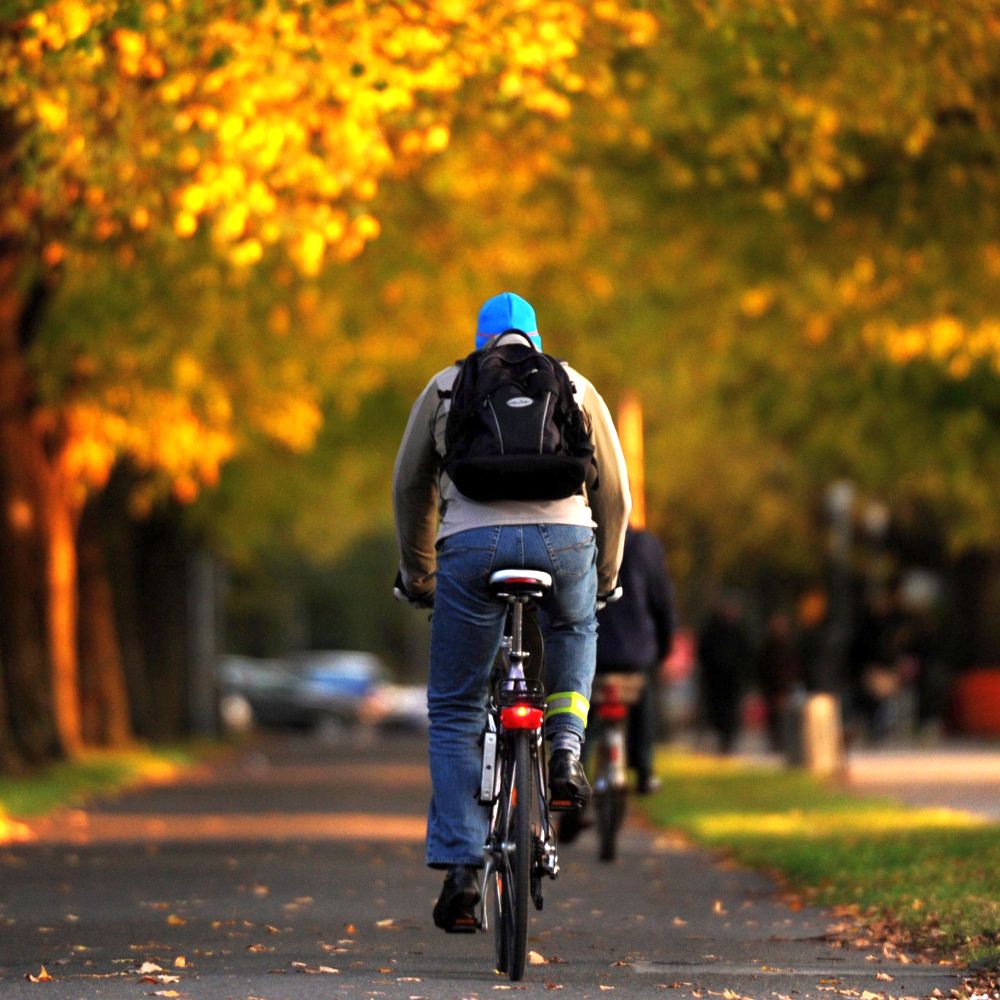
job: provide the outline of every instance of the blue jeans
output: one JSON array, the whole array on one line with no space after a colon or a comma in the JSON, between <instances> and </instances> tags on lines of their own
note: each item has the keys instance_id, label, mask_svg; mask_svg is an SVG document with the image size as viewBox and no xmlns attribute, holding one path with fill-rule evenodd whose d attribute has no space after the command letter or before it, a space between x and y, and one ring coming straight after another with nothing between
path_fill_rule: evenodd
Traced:
<instances>
[{"instance_id":1,"label":"blue jeans","mask_svg":"<svg viewBox=\"0 0 1000 1000\"><path fill-rule=\"evenodd\" d=\"M553 698L544 726L547 737L565 726L583 735L595 666L597 626L595 612L597 585L595 533L590 528L556 524L533 524L473 529L443 538L438 545L435 601L432 626L428 705L430 724L429 742L432 795L428 818L426 863L440 869L455 864L482 865L489 810L478 802L482 750L478 744L484 725L489 676L502 636L506 607L489 593L488 580L491 571L503 568L535 568L553 574L553 588L540 602L539 620L545 639L545 685L549 696L574 693L574 697Z\"/></svg>"}]
</instances>

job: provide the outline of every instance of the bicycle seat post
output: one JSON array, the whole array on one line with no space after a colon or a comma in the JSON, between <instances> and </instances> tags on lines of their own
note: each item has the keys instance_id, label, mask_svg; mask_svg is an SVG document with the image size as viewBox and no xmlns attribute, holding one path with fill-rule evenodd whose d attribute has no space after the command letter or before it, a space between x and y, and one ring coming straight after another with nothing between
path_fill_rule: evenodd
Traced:
<instances>
[{"instance_id":1,"label":"bicycle seat post","mask_svg":"<svg viewBox=\"0 0 1000 1000\"><path fill-rule=\"evenodd\" d=\"M506 601L509 608L510 629L509 668L507 690L524 690L527 686L524 671L524 665L530 654L523 649L523 608L530 600L540 598L552 585L552 576L545 571L532 569L507 569L494 571L489 578L490 591L497 597Z\"/></svg>"},{"instance_id":2,"label":"bicycle seat post","mask_svg":"<svg viewBox=\"0 0 1000 1000\"><path fill-rule=\"evenodd\" d=\"M529 655L523 648L523 616L524 598L512 596L507 598L510 606L511 622L510 672L509 681L512 687L522 685L525 679L524 664Z\"/></svg>"}]
</instances>

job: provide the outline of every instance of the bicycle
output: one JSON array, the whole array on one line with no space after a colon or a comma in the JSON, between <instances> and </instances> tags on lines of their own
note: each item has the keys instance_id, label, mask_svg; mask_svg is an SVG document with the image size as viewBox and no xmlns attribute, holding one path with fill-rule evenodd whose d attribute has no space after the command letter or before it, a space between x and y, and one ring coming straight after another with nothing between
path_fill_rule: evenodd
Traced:
<instances>
[{"instance_id":1,"label":"bicycle","mask_svg":"<svg viewBox=\"0 0 1000 1000\"><path fill-rule=\"evenodd\" d=\"M610 673L595 675L591 696L592 723L588 730L590 744L595 748L589 770L593 791L592 805L596 814L598 841L598 856L601 861L613 861L617 854L617 836L625 817L628 793L627 731L629 709L640 700L646 681L645 675L634 673ZM558 831L558 843L570 844L582 829L591 825L583 812L567 812L562 816Z\"/></svg>"},{"instance_id":2,"label":"bicycle","mask_svg":"<svg viewBox=\"0 0 1000 1000\"><path fill-rule=\"evenodd\" d=\"M539 912L543 907L542 878L557 878L559 865L550 810L574 812L580 804L574 800L549 802L543 727L546 695L540 677L527 677L525 668L530 658L524 642L524 611L533 601L541 599L553 584L551 573L532 569L495 570L488 579L491 594L508 605L501 646L491 674L482 743L482 755L479 802L490 808L478 917L466 928L469 933L494 928L496 968L515 982L523 978L527 954L529 899ZM428 609L432 602L416 602L403 590L401 577L397 576L394 596ZM616 600L620 589L600 600Z\"/></svg>"},{"instance_id":3,"label":"bicycle","mask_svg":"<svg viewBox=\"0 0 1000 1000\"><path fill-rule=\"evenodd\" d=\"M529 898L539 912L543 908L542 878L556 878L559 870L554 834L550 819L542 726L544 718L545 694L541 679L526 677L525 670L529 656L524 647L523 618L525 606L542 597L553 581L550 574L537 570L512 569L493 571L488 582L492 594L509 605L500 654L492 672L483 741L483 755L479 801L490 806L490 819L486 841L480 925L486 931L493 919L497 968L515 982L523 978L526 958ZM572 803L552 803L552 807L572 808Z\"/></svg>"},{"instance_id":4,"label":"bicycle","mask_svg":"<svg viewBox=\"0 0 1000 1000\"><path fill-rule=\"evenodd\" d=\"M646 680L642 673L609 673L595 675L592 696L592 704L598 723L596 757L593 785L593 797L596 814L600 861L613 861L617 852L617 836L625 816L628 791L627 732L629 710L640 700Z\"/></svg>"}]
</instances>

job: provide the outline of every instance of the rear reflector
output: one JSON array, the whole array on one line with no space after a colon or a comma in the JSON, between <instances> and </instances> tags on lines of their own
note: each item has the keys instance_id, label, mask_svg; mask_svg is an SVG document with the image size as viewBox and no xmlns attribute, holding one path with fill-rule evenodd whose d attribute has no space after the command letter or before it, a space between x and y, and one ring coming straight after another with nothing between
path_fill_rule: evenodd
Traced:
<instances>
[{"instance_id":1,"label":"rear reflector","mask_svg":"<svg viewBox=\"0 0 1000 1000\"><path fill-rule=\"evenodd\" d=\"M619 702L617 703L601 704L597 706L596 711L598 718L607 721L622 721L627 717L629 709L627 705Z\"/></svg>"},{"instance_id":2,"label":"rear reflector","mask_svg":"<svg viewBox=\"0 0 1000 1000\"><path fill-rule=\"evenodd\" d=\"M540 728L543 721L544 711L540 708L524 704L516 704L502 707L500 713L501 722L506 729L525 729L532 730Z\"/></svg>"}]
</instances>

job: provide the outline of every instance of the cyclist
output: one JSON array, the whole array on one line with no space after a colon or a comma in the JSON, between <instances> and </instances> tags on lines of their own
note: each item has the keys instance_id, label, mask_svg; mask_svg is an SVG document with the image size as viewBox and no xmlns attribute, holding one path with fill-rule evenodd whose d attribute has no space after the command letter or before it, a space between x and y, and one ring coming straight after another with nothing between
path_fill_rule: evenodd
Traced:
<instances>
[{"instance_id":1,"label":"cyclist","mask_svg":"<svg viewBox=\"0 0 1000 1000\"><path fill-rule=\"evenodd\" d=\"M561 500L476 502L460 494L442 468L448 395L460 368L455 364L435 375L415 402L397 455L392 482L400 560L398 585L414 603L434 607L428 688L429 748L432 793L428 816L426 862L448 873L433 912L435 924L448 932L474 927L488 814L477 798L482 757L479 745L490 670L500 644L505 608L490 595L486 582L492 568L525 567L551 572L555 584L540 604L540 620L546 643L546 737L550 740L549 787L551 797L584 804L591 792L580 761L595 661L597 596L611 593L616 586L631 502L623 453L609 411L592 384L568 367L577 401L589 420L600 485ZM475 349L523 341L526 334L538 350L542 349L533 307L521 297L507 291L488 300L479 311Z\"/></svg>"},{"instance_id":2,"label":"cyclist","mask_svg":"<svg viewBox=\"0 0 1000 1000\"><path fill-rule=\"evenodd\" d=\"M607 606L599 616L600 629L597 650L597 673L643 673L647 679L638 703L631 707L628 723L628 759L636 771L638 793L644 795L655 789L656 781L653 769L653 760L657 720L656 695L659 668L671 650L675 625L673 585L667 570L663 547L655 535L643 528L628 527L621 570L622 600Z\"/></svg>"}]
</instances>

